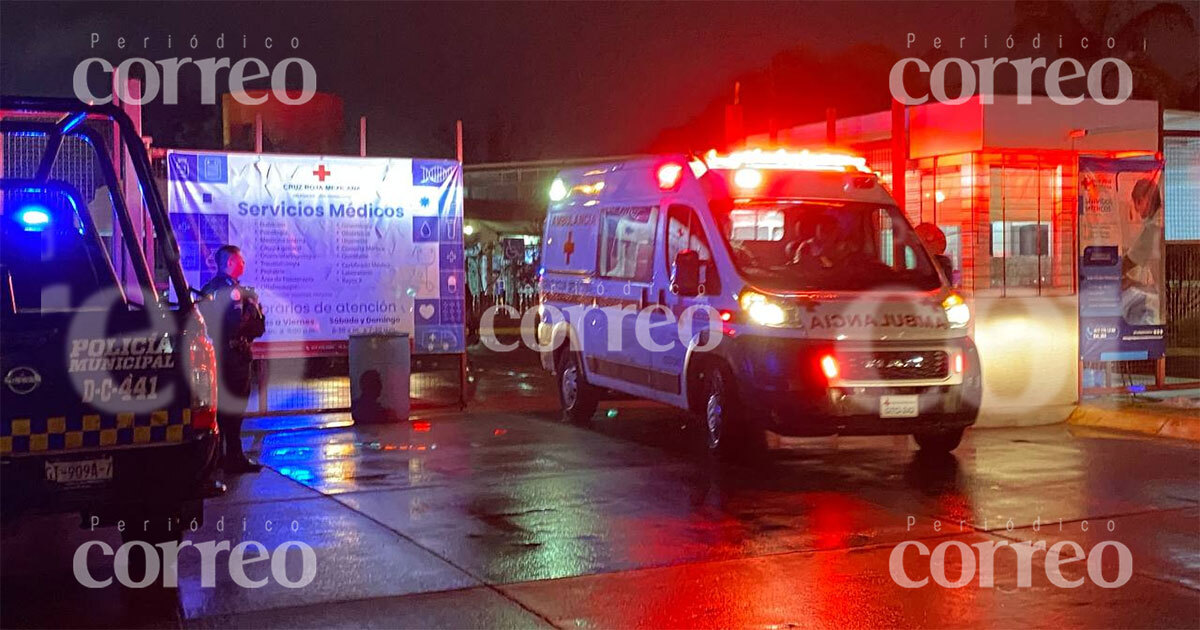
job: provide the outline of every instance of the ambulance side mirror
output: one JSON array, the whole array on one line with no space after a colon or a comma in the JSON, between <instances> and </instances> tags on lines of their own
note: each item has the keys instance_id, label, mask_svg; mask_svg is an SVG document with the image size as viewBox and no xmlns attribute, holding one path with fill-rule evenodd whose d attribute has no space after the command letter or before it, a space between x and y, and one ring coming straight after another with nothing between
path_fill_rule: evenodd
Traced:
<instances>
[{"instance_id":1,"label":"ambulance side mirror","mask_svg":"<svg viewBox=\"0 0 1200 630\"><path fill-rule=\"evenodd\" d=\"M700 271L701 263L697 252L690 250L682 250L677 253L672 265L670 284L672 292L682 296L695 296L699 294L700 286Z\"/></svg>"},{"instance_id":2,"label":"ambulance side mirror","mask_svg":"<svg viewBox=\"0 0 1200 630\"><path fill-rule=\"evenodd\" d=\"M934 255L934 259L941 269L947 280L952 285L954 285L954 268L952 260L947 256L942 254Z\"/></svg>"}]
</instances>

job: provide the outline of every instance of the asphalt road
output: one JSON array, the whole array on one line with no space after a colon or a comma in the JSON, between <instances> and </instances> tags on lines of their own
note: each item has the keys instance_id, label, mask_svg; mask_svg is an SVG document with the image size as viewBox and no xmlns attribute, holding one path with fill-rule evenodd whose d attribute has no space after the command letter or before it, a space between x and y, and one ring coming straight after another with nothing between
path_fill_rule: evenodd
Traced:
<instances>
[{"instance_id":1,"label":"asphalt road","mask_svg":"<svg viewBox=\"0 0 1200 630\"><path fill-rule=\"evenodd\" d=\"M269 561L248 565L247 577L267 580L260 588L241 588L229 574L228 553L215 562L214 586L203 587L200 554L180 550L179 589L83 588L72 575L72 554L88 539L120 545L116 531L82 532L71 517L37 519L5 533L0 560L2 626L365 627L845 627L1200 627L1200 450L1188 443L1097 433L1081 435L1060 426L972 431L952 458L927 459L901 437L786 441L771 460L749 467L705 462L681 414L643 403L606 404L592 429L556 423L544 377L518 363L499 362L477 371L480 400L469 412L429 412L410 425L280 431L254 436L254 446L272 470L231 480L228 495L208 503L206 524L186 537L191 541L258 541L269 551L292 539L312 547L317 574L302 588L288 588L272 577ZM1047 553L1033 553L1024 584L1019 556L1010 547L1022 541L1073 542L1093 557L1101 581L1124 582L1114 589L1097 584L1085 561L1061 565L1062 579L1083 581L1073 588L1056 586L1046 574ZM888 570L895 547L908 540L944 550L944 568L910 544L900 563L907 579L959 580L966 565L974 565L964 586L902 588ZM88 567L97 579L113 575L113 560L93 551ZM290 581L303 574L302 554L294 548L280 564ZM967 544L998 543L991 572ZM1130 550L1125 577L1117 547L1113 540Z\"/></svg>"}]
</instances>

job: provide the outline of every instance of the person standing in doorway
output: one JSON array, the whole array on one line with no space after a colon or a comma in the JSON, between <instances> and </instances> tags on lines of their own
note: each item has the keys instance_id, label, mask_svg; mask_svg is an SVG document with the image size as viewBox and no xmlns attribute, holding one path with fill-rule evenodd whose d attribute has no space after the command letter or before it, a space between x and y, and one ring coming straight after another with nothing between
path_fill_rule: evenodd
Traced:
<instances>
[{"instance_id":1,"label":"person standing in doorway","mask_svg":"<svg viewBox=\"0 0 1200 630\"><path fill-rule=\"evenodd\" d=\"M507 304L504 277L500 272L496 272L494 287L495 304L500 305Z\"/></svg>"},{"instance_id":2,"label":"person standing in doorway","mask_svg":"<svg viewBox=\"0 0 1200 630\"><path fill-rule=\"evenodd\" d=\"M241 427L251 384L252 341L265 333L265 317L254 290L241 285L240 279L245 269L245 262L239 247L232 245L223 245L214 253L217 275L200 290L204 297L202 311L215 346L219 377L218 390L218 422L222 445L221 467L228 473L259 472L263 466L245 457L242 446Z\"/></svg>"}]
</instances>

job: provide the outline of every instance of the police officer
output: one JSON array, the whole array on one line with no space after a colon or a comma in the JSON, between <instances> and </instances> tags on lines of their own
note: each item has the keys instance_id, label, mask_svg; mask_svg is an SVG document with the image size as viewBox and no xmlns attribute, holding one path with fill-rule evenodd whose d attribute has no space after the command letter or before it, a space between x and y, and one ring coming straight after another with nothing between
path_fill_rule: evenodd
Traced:
<instances>
[{"instance_id":1,"label":"police officer","mask_svg":"<svg viewBox=\"0 0 1200 630\"><path fill-rule=\"evenodd\" d=\"M200 290L206 300L203 309L209 332L214 342L220 378L218 388L218 423L223 449L221 467L228 473L259 472L263 466L248 459L243 452L241 437L241 427L251 384L252 339L262 335L265 327L265 319L253 290L242 286L239 280L245 269L245 262L239 247L227 244L218 249L214 256L218 274Z\"/></svg>"}]
</instances>

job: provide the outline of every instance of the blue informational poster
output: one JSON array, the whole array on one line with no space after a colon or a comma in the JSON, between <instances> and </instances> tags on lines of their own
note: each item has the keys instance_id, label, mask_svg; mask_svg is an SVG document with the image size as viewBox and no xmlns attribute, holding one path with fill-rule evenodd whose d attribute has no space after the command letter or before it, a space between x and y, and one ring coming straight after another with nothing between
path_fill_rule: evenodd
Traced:
<instances>
[{"instance_id":1,"label":"blue informational poster","mask_svg":"<svg viewBox=\"0 0 1200 630\"><path fill-rule=\"evenodd\" d=\"M1162 160L1140 158L1118 159L1081 158L1079 162L1079 221L1080 273L1079 304L1080 356L1083 361L1158 360L1165 355L1163 290L1164 286L1162 182Z\"/></svg>"},{"instance_id":2,"label":"blue informational poster","mask_svg":"<svg viewBox=\"0 0 1200 630\"><path fill-rule=\"evenodd\" d=\"M306 348L338 348L353 332L386 330L412 333L415 353L430 354L464 352L464 265L462 227L462 166L455 160L436 160L171 151L168 155L168 197L171 216L188 280L198 288L215 274L214 251L223 244L239 245L248 263L242 283L257 290L267 316L267 331L262 340L270 355L304 354Z\"/></svg>"}]
</instances>

